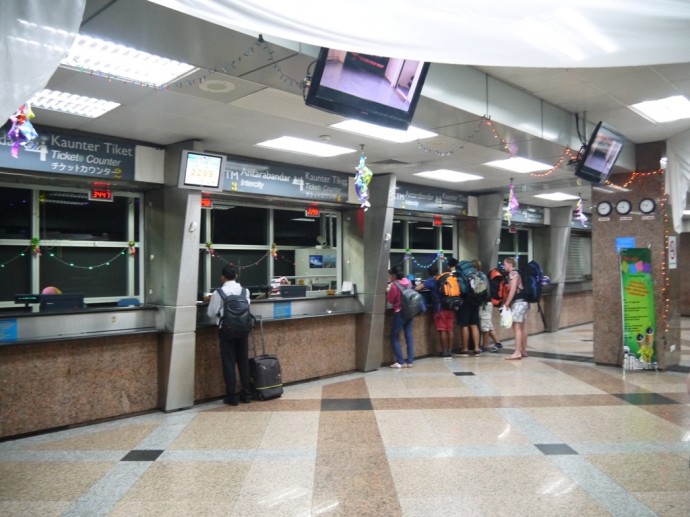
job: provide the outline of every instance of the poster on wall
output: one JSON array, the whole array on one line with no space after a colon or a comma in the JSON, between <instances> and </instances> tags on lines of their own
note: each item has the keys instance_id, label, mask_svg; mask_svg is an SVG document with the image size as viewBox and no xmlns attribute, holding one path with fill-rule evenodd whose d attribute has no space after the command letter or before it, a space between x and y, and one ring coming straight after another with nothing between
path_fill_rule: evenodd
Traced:
<instances>
[{"instance_id":1,"label":"poster on wall","mask_svg":"<svg viewBox=\"0 0 690 517\"><path fill-rule=\"evenodd\" d=\"M620 261L623 329L624 369L640 369L655 368L657 360L656 351L656 337L654 291L651 258L651 250L647 248L622 248L619 253Z\"/></svg>"}]
</instances>

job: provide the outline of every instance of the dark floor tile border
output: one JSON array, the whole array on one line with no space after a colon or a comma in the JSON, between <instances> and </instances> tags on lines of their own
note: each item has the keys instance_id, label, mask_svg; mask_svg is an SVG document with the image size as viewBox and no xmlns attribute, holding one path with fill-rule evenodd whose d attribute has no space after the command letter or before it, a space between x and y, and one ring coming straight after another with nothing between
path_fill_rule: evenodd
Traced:
<instances>
[{"instance_id":1,"label":"dark floor tile border","mask_svg":"<svg viewBox=\"0 0 690 517\"><path fill-rule=\"evenodd\" d=\"M473 376L476 375L472 372L453 372L455 376Z\"/></svg>"},{"instance_id":2,"label":"dark floor tile border","mask_svg":"<svg viewBox=\"0 0 690 517\"><path fill-rule=\"evenodd\" d=\"M680 404L680 402L659 394L657 393L613 393L612 395L634 405L663 405Z\"/></svg>"},{"instance_id":3,"label":"dark floor tile border","mask_svg":"<svg viewBox=\"0 0 690 517\"><path fill-rule=\"evenodd\" d=\"M373 410L373 406L370 399L321 399L321 411L364 411Z\"/></svg>"},{"instance_id":4,"label":"dark floor tile border","mask_svg":"<svg viewBox=\"0 0 690 517\"><path fill-rule=\"evenodd\" d=\"M140 449L142 450L135 449L127 453L120 461L145 461L152 462L157 460L160 455L165 451L163 450L148 450Z\"/></svg>"},{"instance_id":5,"label":"dark floor tile border","mask_svg":"<svg viewBox=\"0 0 690 517\"><path fill-rule=\"evenodd\" d=\"M533 444L545 455L579 455L576 451L566 444L562 443L557 443L555 444Z\"/></svg>"}]
</instances>

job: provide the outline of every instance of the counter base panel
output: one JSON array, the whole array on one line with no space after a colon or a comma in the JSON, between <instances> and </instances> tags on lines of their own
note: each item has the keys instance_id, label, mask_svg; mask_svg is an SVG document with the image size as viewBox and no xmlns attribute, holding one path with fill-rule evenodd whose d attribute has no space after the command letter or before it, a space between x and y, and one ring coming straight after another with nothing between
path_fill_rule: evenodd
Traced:
<instances>
[{"instance_id":1,"label":"counter base panel","mask_svg":"<svg viewBox=\"0 0 690 517\"><path fill-rule=\"evenodd\" d=\"M156 409L158 400L158 333L76 340L0 347L0 438L106 419Z\"/></svg>"}]
</instances>

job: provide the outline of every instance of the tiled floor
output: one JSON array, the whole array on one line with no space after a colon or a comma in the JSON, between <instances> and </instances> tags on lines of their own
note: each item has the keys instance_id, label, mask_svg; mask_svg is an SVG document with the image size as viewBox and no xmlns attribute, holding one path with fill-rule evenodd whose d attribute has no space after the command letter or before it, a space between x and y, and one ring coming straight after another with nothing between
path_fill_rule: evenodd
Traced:
<instances>
[{"instance_id":1,"label":"tiled floor","mask_svg":"<svg viewBox=\"0 0 690 517\"><path fill-rule=\"evenodd\" d=\"M215 402L171 414L156 413L0 443L0 516L29 516L375 516L684 516L690 515L690 401L686 388L686 372L627 371L591 364L591 325L529 338L531 357L518 361L504 361L505 353L447 359L429 358L418 360L412 369L395 370L387 368L286 387L283 398L231 407Z\"/></svg>"}]
</instances>

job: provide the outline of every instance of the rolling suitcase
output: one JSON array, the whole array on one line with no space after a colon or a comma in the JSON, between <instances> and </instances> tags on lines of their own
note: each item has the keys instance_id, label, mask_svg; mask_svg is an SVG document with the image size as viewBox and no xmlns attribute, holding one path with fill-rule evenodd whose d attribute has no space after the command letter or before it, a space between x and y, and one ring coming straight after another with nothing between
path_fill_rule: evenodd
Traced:
<instances>
[{"instance_id":1,"label":"rolling suitcase","mask_svg":"<svg viewBox=\"0 0 690 517\"><path fill-rule=\"evenodd\" d=\"M250 379L254 396L257 400L267 400L279 397L283 394L283 389L280 362L275 355L266 354L262 320L260 316L255 317L259 323L259 329L262 348L262 354L257 356L256 341L256 329L252 333L252 339L254 355L249 361L250 365Z\"/></svg>"}]
</instances>

